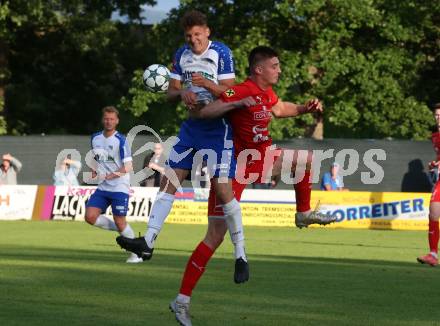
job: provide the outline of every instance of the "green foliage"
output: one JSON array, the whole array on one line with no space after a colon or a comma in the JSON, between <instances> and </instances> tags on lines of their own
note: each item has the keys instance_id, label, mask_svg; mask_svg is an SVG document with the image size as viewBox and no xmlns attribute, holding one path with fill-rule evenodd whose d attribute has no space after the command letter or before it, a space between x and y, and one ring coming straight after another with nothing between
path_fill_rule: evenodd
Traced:
<instances>
[{"instance_id":1,"label":"green foliage","mask_svg":"<svg viewBox=\"0 0 440 326\"><path fill-rule=\"evenodd\" d=\"M3 61L0 54L0 70L6 97L6 115L10 134L36 133L68 133L81 134L88 133L99 127L100 108L109 104L117 104L119 100L127 91L132 72L142 63L144 54L150 51L144 35L148 35L148 28L137 23L142 5L156 3L152 0L108 1L50 1L46 0L32 1L17 0L4 2L0 10L0 44L5 57ZM131 22L125 25L110 20L111 14L116 11L128 15Z\"/></svg>"},{"instance_id":2,"label":"green foliage","mask_svg":"<svg viewBox=\"0 0 440 326\"><path fill-rule=\"evenodd\" d=\"M195 8L207 13L213 39L223 41L232 49L236 60L237 81L242 81L247 76L247 55L254 46L262 44L270 45L280 52L283 74L276 91L283 100L301 103L316 96L325 103L324 130L326 137L349 137L426 139L433 120L427 105L438 102L440 71L440 2L427 0L371 0L357 1L335 0L269 0L235 1L226 0L182 1L180 7L171 11L167 20L155 26L139 25L141 5L155 2L151 0L71 1L3 1L0 5L0 95L4 89L6 96L4 115L8 123L8 133L87 133L96 129L100 106L119 103L124 109L124 120L131 124L144 123L165 134L175 134L186 113L184 106L166 102L164 96L150 93L143 88L140 78L143 69L154 62L169 65L176 50L185 41L178 21L185 10ZM271 129L275 139L309 135L317 122L316 117L309 115L297 118L273 121ZM109 19L115 11L129 16L127 25Z\"/></svg>"}]
</instances>

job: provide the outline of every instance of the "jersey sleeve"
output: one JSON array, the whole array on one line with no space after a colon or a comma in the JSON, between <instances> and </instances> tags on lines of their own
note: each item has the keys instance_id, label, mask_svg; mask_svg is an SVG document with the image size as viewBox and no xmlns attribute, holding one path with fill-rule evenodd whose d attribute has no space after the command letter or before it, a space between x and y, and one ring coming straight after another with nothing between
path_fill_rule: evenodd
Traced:
<instances>
[{"instance_id":1,"label":"jersey sleeve","mask_svg":"<svg viewBox=\"0 0 440 326\"><path fill-rule=\"evenodd\" d=\"M218 72L217 70L218 76L218 80L230 79L234 79L235 77L235 69L233 56L232 52L226 45L222 44L219 48L219 57Z\"/></svg>"},{"instance_id":2,"label":"jersey sleeve","mask_svg":"<svg viewBox=\"0 0 440 326\"><path fill-rule=\"evenodd\" d=\"M273 103L273 105L276 105L278 103L279 99L277 95L273 89L271 89L270 93L271 103Z\"/></svg>"},{"instance_id":3,"label":"jersey sleeve","mask_svg":"<svg viewBox=\"0 0 440 326\"><path fill-rule=\"evenodd\" d=\"M182 80L182 68L180 64L180 62L182 55L186 48L183 46L177 50L173 58L172 68L170 74L170 78L177 80Z\"/></svg>"},{"instance_id":4,"label":"jersey sleeve","mask_svg":"<svg viewBox=\"0 0 440 326\"><path fill-rule=\"evenodd\" d=\"M132 161L131 150L127 141L126 142L126 138L121 135L116 136L119 140L120 144L119 146L120 158L123 163L127 162Z\"/></svg>"}]
</instances>

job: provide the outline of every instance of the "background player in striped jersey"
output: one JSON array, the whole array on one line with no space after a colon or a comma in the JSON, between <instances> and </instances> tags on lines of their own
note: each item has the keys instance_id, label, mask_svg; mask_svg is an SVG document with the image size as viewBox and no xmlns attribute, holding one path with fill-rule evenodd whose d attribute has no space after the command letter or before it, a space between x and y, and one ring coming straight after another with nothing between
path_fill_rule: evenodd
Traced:
<instances>
[{"instance_id":1,"label":"background player in striped jersey","mask_svg":"<svg viewBox=\"0 0 440 326\"><path fill-rule=\"evenodd\" d=\"M429 210L429 224L428 239L430 251L427 255L418 257L417 259L420 263L434 266L438 265L438 253L439 231L440 205L440 181L437 181L434 187L431 198ZM434 106L434 115L436 123L436 131L433 132L431 138L434 149L436 153L436 160L429 163L429 170L435 170L437 174L439 172L440 158L440 102Z\"/></svg>"},{"instance_id":2,"label":"background player in striped jersey","mask_svg":"<svg viewBox=\"0 0 440 326\"><path fill-rule=\"evenodd\" d=\"M231 51L226 45L209 39L210 32L205 15L197 11L189 11L182 17L182 25L187 44L177 50L174 58L168 94L169 100L182 100L189 109L189 118L182 123L178 137L179 141L174 146L170 154L169 166L173 171L167 170L161 184L160 190L152 207L145 236L132 240L121 237L116 238L121 247L134 252L144 259L150 259L152 255L155 241L172 207L176 189L189 174L193 167L197 167L196 160L197 156L202 151L214 152L216 159L209 168L212 176L212 185L216 190L217 198L225 213L227 224L234 244L236 261L235 278L239 280L248 278L248 269L244 246L244 236L241 218L241 210L238 202L234 197L232 190L232 179L235 174L235 159L233 153L233 147L231 127L228 121L221 117L210 119L201 119L195 115L197 110L213 100L227 89L234 84L235 75L234 70L234 64ZM206 249L202 246L198 251L202 253ZM172 309L177 309L174 301Z\"/></svg>"},{"instance_id":3,"label":"background player in striped jersey","mask_svg":"<svg viewBox=\"0 0 440 326\"><path fill-rule=\"evenodd\" d=\"M241 194L253 175L255 182L268 182L270 178L280 176L283 160L291 159L291 171L297 173L296 178L298 182L294 184L297 204L297 212L295 218L295 222L298 227L305 227L315 223L324 225L335 221L336 218L310 209L310 196L311 192L310 173L312 154L308 151L303 151L303 161L297 151L273 148L268 128L272 115L278 118L286 118L317 111L322 112L322 104L317 100L312 100L303 105L281 101L272 89L272 85L276 84L281 71L277 53L269 47L261 46L253 49L249 56L250 77L243 83L233 86L220 95L220 99L197 111L198 116L202 118L214 118L229 112L228 116L233 126L235 153L238 158L237 174L233 182L233 188L236 199L240 200ZM208 211L209 219L208 230L205 237L198 247L204 247L203 255L198 254L198 248L193 254L188 261L176 301L181 302L180 309L176 313L177 320L183 325L192 325L189 313L189 304L192 291L202 275L209 260L215 251L222 242L227 229L223 219L223 212L216 199L215 190L211 188Z\"/></svg>"},{"instance_id":4,"label":"background player in striped jersey","mask_svg":"<svg viewBox=\"0 0 440 326\"><path fill-rule=\"evenodd\" d=\"M86 208L85 220L90 224L106 230L116 231L125 237L130 238L134 238L134 232L130 226L126 221L126 216L128 209L130 182L129 172L132 171L132 160L130 148L128 146L125 137L116 131L116 127L119 122L119 112L115 107L110 106L103 108L102 122L104 130L93 134L91 138L91 144L94 157L92 177L97 179L98 185L97 189L92 195L87 203ZM132 253L127 260L127 263L137 263L142 262L142 259ZM110 205L112 206L113 221L104 215L106 210Z\"/></svg>"}]
</instances>

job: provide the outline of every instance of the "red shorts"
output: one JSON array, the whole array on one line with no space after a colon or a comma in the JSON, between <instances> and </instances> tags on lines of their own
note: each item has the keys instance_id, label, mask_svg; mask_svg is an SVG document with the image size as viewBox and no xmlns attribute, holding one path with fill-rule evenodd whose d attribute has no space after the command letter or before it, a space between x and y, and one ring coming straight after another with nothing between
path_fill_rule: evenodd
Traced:
<instances>
[{"instance_id":1,"label":"red shorts","mask_svg":"<svg viewBox=\"0 0 440 326\"><path fill-rule=\"evenodd\" d=\"M244 152L243 155L239 155L237 159L237 164L236 175L232 182L232 189L234 193L234 197L239 201L243 192L247 185L255 182L262 183L270 182L270 180L266 180L270 171L271 172L275 162L282 153L282 149L278 148L259 150L261 158L253 160L249 155L247 157ZM215 191L211 182L210 192L208 202L208 217L222 217L224 216L222 208L218 203Z\"/></svg>"},{"instance_id":2,"label":"red shorts","mask_svg":"<svg viewBox=\"0 0 440 326\"><path fill-rule=\"evenodd\" d=\"M430 202L440 202L440 181L437 181L435 185L432 193Z\"/></svg>"}]
</instances>

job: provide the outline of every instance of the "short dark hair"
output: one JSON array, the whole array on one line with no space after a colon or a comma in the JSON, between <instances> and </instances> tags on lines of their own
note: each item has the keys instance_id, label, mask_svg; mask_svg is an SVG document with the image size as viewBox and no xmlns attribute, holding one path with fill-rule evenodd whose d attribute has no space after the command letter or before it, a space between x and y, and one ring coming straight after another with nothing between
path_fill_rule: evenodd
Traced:
<instances>
[{"instance_id":1,"label":"short dark hair","mask_svg":"<svg viewBox=\"0 0 440 326\"><path fill-rule=\"evenodd\" d=\"M183 29L185 30L194 26L207 26L207 19L206 15L199 11L195 10L190 10L183 15L180 22Z\"/></svg>"},{"instance_id":2,"label":"short dark hair","mask_svg":"<svg viewBox=\"0 0 440 326\"><path fill-rule=\"evenodd\" d=\"M117 107L111 106L107 106L102 109L102 114L104 115L106 113L115 113L119 118L119 111L115 108Z\"/></svg>"},{"instance_id":3,"label":"short dark hair","mask_svg":"<svg viewBox=\"0 0 440 326\"><path fill-rule=\"evenodd\" d=\"M251 51L248 58L248 63L250 72L251 74L256 65L258 65L261 61L275 57L278 57L278 53L273 49L267 46L258 46L251 50Z\"/></svg>"},{"instance_id":4,"label":"short dark hair","mask_svg":"<svg viewBox=\"0 0 440 326\"><path fill-rule=\"evenodd\" d=\"M435 104L434 103L432 110L434 111L440 109L440 102Z\"/></svg>"}]
</instances>

